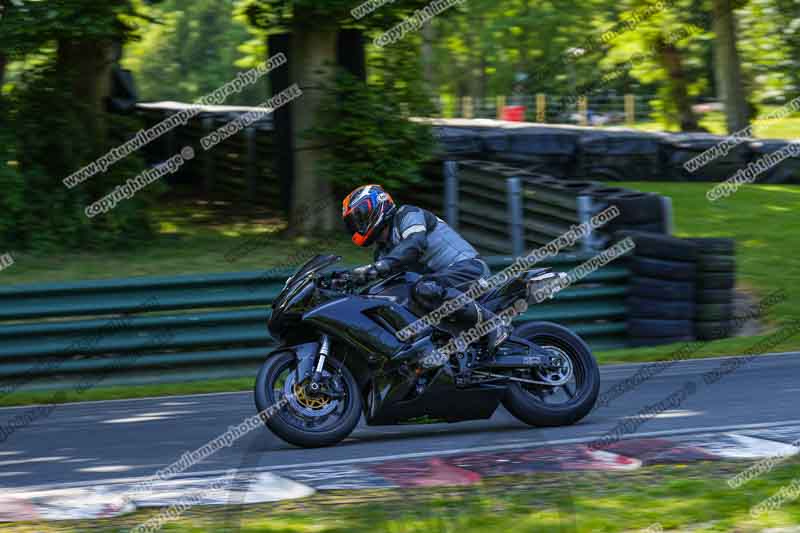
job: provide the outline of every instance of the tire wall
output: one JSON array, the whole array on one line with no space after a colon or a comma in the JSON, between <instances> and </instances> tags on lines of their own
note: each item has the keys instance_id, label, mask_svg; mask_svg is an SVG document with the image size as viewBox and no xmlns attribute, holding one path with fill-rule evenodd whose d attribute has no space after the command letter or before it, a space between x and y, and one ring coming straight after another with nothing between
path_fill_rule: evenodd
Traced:
<instances>
[{"instance_id":1,"label":"tire wall","mask_svg":"<svg viewBox=\"0 0 800 533\"><path fill-rule=\"evenodd\" d=\"M670 236L638 232L622 231L615 234L615 241L631 236L636 244L633 256L628 259L628 267L631 273L630 290L627 300L628 310L628 337L630 346L635 347L698 340L712 340L735 335L733 324L733 297L735 282L735 266L734 243L733 239L682 239Z\"/></svg>"}]
</instances>

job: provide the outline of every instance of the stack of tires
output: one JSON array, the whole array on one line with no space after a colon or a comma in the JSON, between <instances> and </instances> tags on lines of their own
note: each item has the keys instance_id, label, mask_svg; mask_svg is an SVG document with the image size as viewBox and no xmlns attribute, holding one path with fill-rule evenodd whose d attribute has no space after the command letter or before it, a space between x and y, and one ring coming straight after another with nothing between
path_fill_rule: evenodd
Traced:
<instances>
[{"instance_id":1,"label":"stack of tires","mask_svg":"<svg viewBox=\"0 0 800 533\"><path fill-rule=\"evenodd\" d=\"M756 179L758 183L800 183L800 155L794 155L785 159L779 164L772 167L758 176ZM787 140L767 139L749 142L749 147L753 154L752 157L753 162L757 161L767 155L787 147Z\"/></svg>"},{"instance_id":2,"label":"stack of tires","mask_svg":"<svg viewBox=\"0 0 800 533\"><path fill-rule=\"evenodd\" d=\"M495 130L484 133L483 138L485 156L494 161L524 168L532 172L548 174L560 178L576 175L575 165L578 141L582 132L579 128L534 126L523 128L506 128L499 132Z\"/></svg>"},{"instance_id":3,"label":"stack of tires","mask_svg":"<svg viewBox=\"0 0 800 533\"><path fill-rule=\"evenodd\" d=\"M594 197L605 203L610 207L615 206L619 209L620 214L599 230L604 233L612 233L618 230L630 230L635 231L668 234L670 230L669 214L663 197L653 193L646 193L628 189L619 189L610 194L602 194L603 190L590 193ZM609 192L614 188L608 188Z\"/></svg>"},{"instance_id":4,"label":"stack of tires","mask_svg":"<svg viewBox=\"0 0 800 533\"><path fill-rule=\"evenodd\" d=\"M577 175L608 181L651 181L663 179L661 163L661 145L665 137L663 134L637 131L618 128L613 130L593 129L586 129L578 141Z\"/></svg>"},{"instance_id":5,"label":"stack of tires","mask_svg":"<svg viewBox=\"0 0 800 533\"><path fill-rule=\"evenodd\" d=\"M688 240L695 244L698 250L697 263L697 279L695 325L695 334L699 340L713 340L733 336L736 328L734 321L735 253L735 240L726 238L697 238Z\"/></svg>"},{"instance_id":6,"label":"stack of tires","mask_svg":"<svg viewBox=\"0 0 800 533\"><path fill-rule=\"evenodd\" d=\"M706 151L718 145L724 141L725 137L701 133L682 133L669 135L663 140L662 151L663 167L667 175L662 178L671 181L708 181L721 182L731 177L740 169L746 167L751 160L752 155L748 143L741 143L730 149L723 155L692 171L687 170L684 165Z\"/></svg>"},{"instance_id":7,"label":"stack of tires","mask_svg":"<svg viewBox=\"0 0 800 533\"><path fill-rule=\"evenodd\" d=\"M631 236L636 246L627 262L632 274L628 299L628 337L630 346L644 346L674 343L694 340L695 303L698 248L693 242L665 235L631 231L620 231L615 234L615 242Z\"/></svg>"},{"instance_id":8,"label":"stack of tires","mask_svg":"<svg viewBox=\"0 0 800 533\"><path fill-rule=\"evenodd\" d=\"M483 148L480 129L466 127L434 126L433 133L437 140L434 152L435 157L440 160L467 158L479 156L482 152Z\"/></svg>"}]
</instances>

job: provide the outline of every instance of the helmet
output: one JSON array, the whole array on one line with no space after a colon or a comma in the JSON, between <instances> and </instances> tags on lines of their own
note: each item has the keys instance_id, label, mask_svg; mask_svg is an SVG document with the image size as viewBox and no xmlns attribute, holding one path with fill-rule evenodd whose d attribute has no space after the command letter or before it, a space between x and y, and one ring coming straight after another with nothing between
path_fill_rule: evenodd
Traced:
<instances>
[{"instance_id":1,"label":"helmet","mask_svg":"<svg viewBox=\"0 0 800 533\"><path fill-rule=\"evenodd\" d=\"M357 188L344 198L343 203L342 217L348 230L352 235L352 241L359 246L369 246L374 240L384 225L389 222L396 209L393 199L378 185L365 185Z\"/></svg>"}]
</instances>

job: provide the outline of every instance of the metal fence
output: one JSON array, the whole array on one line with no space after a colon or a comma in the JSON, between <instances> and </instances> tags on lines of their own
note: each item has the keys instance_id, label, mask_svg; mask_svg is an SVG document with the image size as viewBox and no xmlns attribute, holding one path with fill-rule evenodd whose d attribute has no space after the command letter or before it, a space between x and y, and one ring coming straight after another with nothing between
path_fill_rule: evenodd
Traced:
<instances>
[{"instance_id":1,"label":"metal fence","mask_svg":"<svg viewBox=\"0 0 800 533\"><path fill-rule=\"evenodd\" d=\"M266 329L271 304L289 273L286 269L258 272L142 278L0 287L0 396L19 390L69 389L90 380L103 386L150 384L253 376L274 343ZM532 306L520 320L549 320L570 325L596 349L624 345L626 324L624 299L627 291L628 270L612 264L596 272L548 302ZM589 254L564 254L545 263L565 272L588 258ZM510 257L491 257L491 267L498 269L511 263Z\"/></svg>"},{"instance_id":2,"label":"metal fence","mask_svg":"<svg viewBox=\"0 0 800 533\"><path fill-rule=\"evenodd\" d=\"M652 120L656 95L604 93L584 95L580 98L563 95L539 94L525 94L479 98L466 97L439 97L434 102L438 117L447 118L468 118L501 119L505 107L521 107L523 115L519 119L530 122L590 125L594 126L617 125Z\"/></svg>"}]
</instances>

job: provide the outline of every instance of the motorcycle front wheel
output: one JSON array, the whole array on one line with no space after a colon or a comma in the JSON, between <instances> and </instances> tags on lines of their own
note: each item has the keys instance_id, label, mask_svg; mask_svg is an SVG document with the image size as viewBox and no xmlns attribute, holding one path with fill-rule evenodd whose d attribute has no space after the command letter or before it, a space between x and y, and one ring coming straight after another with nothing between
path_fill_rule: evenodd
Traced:
<instances>
[{"instance_id":1,"label":"motorcycle front wheel","mask_svg":"<svg viewBox=\"0 0 800 533\"><path fill-rule=\"evenodd\" d=\"M333 445L345 439L355 428L360 418L362 407L362 400L357 383L350 370L332 357L328 357L323 371L323 380L334 394L311 395L305 386L308 378L298 384L296 373L297 360L293 352L286 351L271 354L258 372L255 388L255 404L260 413L280 403L284 404L279 410L264 420L270 430L288 443L307 448Z\"/></svg>"},{"instance_id":2,"label":"motorcycle front wheel","mask_svg":"<svg viewBox=\"0 0 800 533\"><path fill-rule=\"evenodd\" d=\"M528 322L516 328L513 335L535 343L555 356L559 364L545 369L515 371L514 376L539 383L512 382L502 403L510 413L522 421L535 426L561 426L573 424L587 415L592 409L598 397L600 383L599 368L590 350L583 340L570 330L560 325L546 322Z\"/></svg>"}]
</instances>

